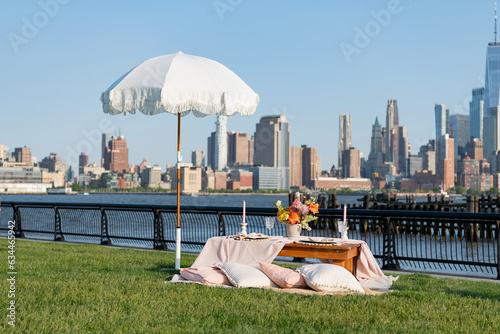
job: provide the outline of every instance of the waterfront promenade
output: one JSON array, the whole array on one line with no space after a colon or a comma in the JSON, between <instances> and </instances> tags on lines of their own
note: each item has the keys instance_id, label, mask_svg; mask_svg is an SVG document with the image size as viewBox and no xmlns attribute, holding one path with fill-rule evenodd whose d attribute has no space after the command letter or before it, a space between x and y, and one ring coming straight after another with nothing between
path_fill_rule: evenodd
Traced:
<instances>
[{"instance_id":1,"label":"waterfront promenade","mask_svg":"<svg viewBox=\"0 0 500 334\"><path fill-rule=\"evenodd\" d=\"M498 229L499 213L436 212L390 210L348 210L349 238L365 240L383 269L399 269L473 275L486 277L499 278L498 252L499 248ZM176 207L166 205L63 203L40 203L2 202L0 234L6 234L8 220L17 221L16 234L20 237L117 245L164 250L174 250L175 235ZM242 207L215 207L182 205L181 215L183 242L181 251L200 251L207 239L214 236L233 235L240 230ZM343 213L341 209L322 209L312 231L303 232L303 236L337 237L336 223ZM246 212L249 232L268 233L263 218L276 215L276 208L249 207ZM285 235L284 226L276 223L272 235Z\"/></svg>"}]
</instances>

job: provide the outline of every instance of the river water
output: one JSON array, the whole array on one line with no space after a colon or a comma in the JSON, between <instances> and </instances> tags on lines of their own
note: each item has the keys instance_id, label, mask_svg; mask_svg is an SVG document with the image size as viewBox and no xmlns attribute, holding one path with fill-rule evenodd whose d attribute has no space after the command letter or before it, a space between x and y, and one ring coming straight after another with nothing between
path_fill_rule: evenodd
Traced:
<instances>
[{"instance_id":1,"label":"river water","mask_svg":"<svg viewBox=\"0 0 500 334\"><path fill-rule=\"evenodd\" d=\"M1 195L0 199L3 201L22 202L59 203L75 203L128 204L159 205L176 205L176 195L169 193L147 194L135 194L120 193L98 194L91 193L87 195L80 194L74 195ZM246 202L247 207L274 207L274 203L279 200L286 204L288 203L288 194L281 194L213 194L215 195L181 196L181 205L186 206L208 206L231 207L242 207L243 200ZM361 202L363 195L338 195L338 204L359 205ZM464 197L454 197L452 200L457 203L463 201ZM427 201L426 197L416 197L416 201ZM400 200L405 201L401 197Z\"/></svg>"}]
</instances>

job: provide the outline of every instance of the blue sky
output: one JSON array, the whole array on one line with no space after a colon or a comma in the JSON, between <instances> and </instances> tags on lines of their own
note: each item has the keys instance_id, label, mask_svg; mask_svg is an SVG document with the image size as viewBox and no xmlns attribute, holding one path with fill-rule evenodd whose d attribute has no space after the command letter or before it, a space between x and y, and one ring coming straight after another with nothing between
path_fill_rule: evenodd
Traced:
<instances>
[{"instance_id":1,"label":"blue sky","mask_svg":"<svg viewBox=\"0 0 500 334\"><path fill-rule=\"evenodd\" d=\"M67 163L75 165L75 155L83 150L89 154L91 163L100 161L100 142L95 135L104 129L120 132L128 139L130 164L139 164L145 156L151 164L174 164L176 157L176 118L168 114L153 116L142 115L110 116L102 112L100 94L129 69L150 58L179 51L216 60L233 70L259 94L261 103L252 117L236 116L228 118L228 131L254 132L260 116L285 113L291 126L291 145L298 146L305 144L317 148L325 170L337 164L338 114L352 113L352 143L367 157L369 153L371 128L376 116L384 125L387 99L398 99L400 125L407 126L413 154L434 135L434 103L442 103L450 107L450 113L467 114L472 88L484 86L486 45L494 39L494 1L432 1L428 0L354 1L274 1L252 0L164 1L89 1L73 0L3 1L0 16L1 71L0 86L2 93L0 143L12 149L26 145L31 147L33 155L40 159L52 152L59 153ZM189 162L191 150L206 150L207 137L215 128L215 117L196 118L191 115L182 119L181 148L185 161Z\"/></svg>"}]
</instances>

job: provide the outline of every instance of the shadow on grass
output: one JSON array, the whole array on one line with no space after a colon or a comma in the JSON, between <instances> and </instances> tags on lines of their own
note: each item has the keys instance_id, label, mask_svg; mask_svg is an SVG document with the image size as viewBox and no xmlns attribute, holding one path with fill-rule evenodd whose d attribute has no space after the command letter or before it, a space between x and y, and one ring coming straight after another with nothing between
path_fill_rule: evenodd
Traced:
<instances>
[{"instance_id":1,"label":"shadow on grass","mask_svg":"<svg viewBox=\"0 0 500 334\"><path fill-rule=\"evenodd\" d=\"M164 262L158 262L154 264L146 270L152 272L158 272L167 271L174 272L175 270L175 264L174 262L166 261ZM177 272L179 271L178 269Z\"/></svg>"},{"instance_id":2,"label":"shadow on grass","mask_svg":"<svg viewBox=\"0 0 500 334\"><path fill-rule=\"evenodd\" d=\"M405 278L403 281L399 280L394 283L392 290L398 291L404 294L421 293L425 293L432 290L434 294L439 294L441 293L446 295L479 299L488 299L496 302L500 301L500 294L499 283L483 281L475 281L464 279L434 277L430 275L419 273L413 274L402 274Z\"/></svg>"},{"instance_id":3,"label":"shadow on grass","mask_svg":"<svg viewBox=\"0 0 500 334\"><path fill-rule=\"evenodd\" d=\"M472 290L462 289L458 290L456 289L445 291L448 294L456 295L462 297L468 297L480 299L488 299L496 302L500 302L500 295L498 287L495 289L496 288L491 288L491 290L487 291L482 291ZM497 284L498 286L498 283L491 283L493 284Z\"/></svg>"},{"instance_id":4,"label":"shadow on grass","mask_svg":"<svg viewBox=\"0 0 500 334\"><path fill-rule=\"evenodd\" d=\"M145 270L147 271L157 273L162 275L162 279L166 281L170 281L173 277L176 274L180 274L180 271L175 269L175 262L166 261L164 262L157 262Z\"/></svg>"}]
</instances>

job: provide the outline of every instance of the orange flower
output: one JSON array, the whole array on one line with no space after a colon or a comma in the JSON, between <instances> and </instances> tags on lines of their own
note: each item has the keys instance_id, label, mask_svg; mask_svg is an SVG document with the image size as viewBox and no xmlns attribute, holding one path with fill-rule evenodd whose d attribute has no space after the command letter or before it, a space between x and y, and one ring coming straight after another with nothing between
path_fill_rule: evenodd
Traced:
<instances>
[{"instance_id":1,"label":"orange flower","mask_svg":"<svg viewBox=\"0 0 500 334\"><path fill-rule=\"evenodd\" d=\"M310 204L309 207L310 212L314 214L319 212L318 211L319 204Z\"/></svg>"},{"instance_id":2,"label":"orange flower","mask_svg":"<svg viewBox=\"0 0 500 334\"><path fill-rule=\"evenodd\" d=\"M288 221L289 219L290 224L300 223L300 217L298 213L296 212L291 212L289 216L289 217Z\"/></svg>"}]
</instances>

